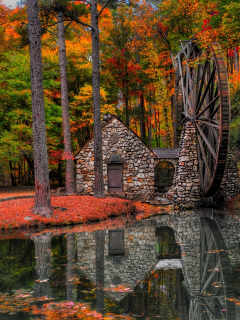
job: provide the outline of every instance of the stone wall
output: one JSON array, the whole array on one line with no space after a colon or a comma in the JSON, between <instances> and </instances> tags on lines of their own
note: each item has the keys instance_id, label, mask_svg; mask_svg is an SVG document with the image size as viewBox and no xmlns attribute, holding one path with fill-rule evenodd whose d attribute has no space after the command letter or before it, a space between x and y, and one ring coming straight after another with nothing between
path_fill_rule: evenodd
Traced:
<instances>
[{"instance_id":1,"label":"stone wall","mask_svg":"<svg viewBox=\"0 0 240 320\"><path fill-rule=\"evenodd\" d=\"M120 156L120 161L123 165L123 193L111 194L112 195L137 200L142 200L149 201L154 192L154 169L158 159L156 155L129 129L119 120L117 118L113 118L104 126L102 131L103 149L103 168L104 182L106 194L108 194L108 184L107 165L111 163L111 156L117 154ZM84 194L93 195L94 191L94 143L92 138L76 156L77 164L77 194Z\"/></svg>"},{"instance_id":2,"label":"stone wall","mask_svg":"<svg viewBox=\"0 0 240 320\"><path fill-rule=\"evenodd\" d=\"M176 209L188 209L199 206L207 206L222 205L240 192L240 182L236 166L232 158L231 154L229 154L223 179L219 190L214 197L208 198L200 198L199 179L195 123L187 122L181 135L179 159L159 159L156 154L147 147L136 134L124 125L121 121L115 117L108 119L102 130L103 146L103 171L105 191L106 195L145 202L158 205L171 205ZM78 194L87 195L94 195L94 142L92 138L76 156L77 181L76 185ZM173 185L167 193L157 193L154 186L155 167L157 163L162 161L168 161L174 165L175 169ZM108 178L107 169L113 155L119 155L119 161L123 166L123 192L108 193Z\"/></svg>"},{"instance_id":3,"label":"stone wall","mask_svg":"<svg viewBox=\"0 0 240 320\"><path fill-rule=\"evenodd\" d=\"M221 205L225 203L240 193L240 182L237 168L236 164L233 159L231 152L229 152L225 170L221 185L219 190L215 196L213 198L213 203Z\"/></svg>"},{"instance_id":4,"label":"stone wall","mask_svg":"<svg viewBox=\"0 0 240 320\"><path fill-rule=\"evenodd\" d=\"M176 178L174 181L173 187L169 190L166 196L170 201L173 204L177 207L188 208L194 207L198 204L200 196L199 185L199 178L197 157L196 134L195 127L194 123L188 122L185 126L181 136L180 145L180 151L177 168L176 169Z\"/></svg>"}]
</instances>

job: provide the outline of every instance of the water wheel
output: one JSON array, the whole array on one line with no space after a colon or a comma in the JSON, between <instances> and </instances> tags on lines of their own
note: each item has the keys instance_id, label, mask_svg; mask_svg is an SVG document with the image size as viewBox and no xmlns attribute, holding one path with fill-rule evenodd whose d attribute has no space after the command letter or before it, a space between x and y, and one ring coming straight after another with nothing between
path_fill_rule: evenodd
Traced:
<instances>
[{"instance_id":1,"label":"water wheel","mask_svg":"<svg viewBox=\"0 0 240 320\"><path fill-rule=\"evenodd\" d=\"M190 302L189 320L211 320L215 319L236 320L234 297L235 297L232 278L232 274L230 262L227 249L220 231L215 221L214 221L209 218L201 218L201 237L200 260L201 288L199 297L193 297Z\"/></svg>"},{"instance_id":2,"label":"water wheel","mask_svg":"<svg viewBox=\"0 0 240 320\"><path fill-rule=\"evenodd\" d=\"M223 176L228 153L230 118L230 101L227 71L222 54L218 45L215 43L204 51L197 46L196 41L193 40L189 41L181 41L182 50L172 57L173 62L176 72L176 90L178 102L181 100L181 121L177 124L176 129L180 128L184 128L184 123L190 121L194 123L196 128L196 137L198 156L198 162L200 186L201 195L207 197L212 196L218 189L221 183Z\"/></svg>"}]
</instances>

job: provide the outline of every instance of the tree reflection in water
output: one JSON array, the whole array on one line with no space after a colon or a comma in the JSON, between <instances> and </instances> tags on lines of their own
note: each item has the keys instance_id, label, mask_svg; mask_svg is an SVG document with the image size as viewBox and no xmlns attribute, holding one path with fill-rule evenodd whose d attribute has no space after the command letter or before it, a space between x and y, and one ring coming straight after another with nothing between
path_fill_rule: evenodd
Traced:
<instances>
[{"instance_id":1,"label":"tree reflection in water","mask_svg":"<svg viewBox=\"0 0 240 320\"><path fill-rule=\"evenodd\" d=\"M52 233L48 232L41 235L34 236L33 239L35 246L36 271L36 276L34 292L35 290L35 297L38 298L45 296L48 297L50 293L50 278L51 256L51 247ZM38 301L38 306L42 305L44 303L40 301L39 303Z\"/></svg>"}]
</instances>

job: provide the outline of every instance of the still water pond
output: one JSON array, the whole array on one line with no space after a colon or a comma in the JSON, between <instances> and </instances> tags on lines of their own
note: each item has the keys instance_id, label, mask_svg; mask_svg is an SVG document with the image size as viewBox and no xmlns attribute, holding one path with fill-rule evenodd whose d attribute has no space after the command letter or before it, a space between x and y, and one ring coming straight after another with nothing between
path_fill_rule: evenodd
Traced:
<instances>
[{"instance_id":1,"label":"still water pond","mask_svg":"<svg viewBox=\"0 0 240 320\"><path fill-rule=\"evenodd\" d=\"M147 220L126 222L116 227L104 228L104 224L97 224L89 230L81 226L74 232L64 230L56 232L45 230L41 232L1 234L0 247L0 319L125 319L161 319L167 320L178 319L185 320L240 319L240 258L239 254L240 220L238 216L228 216L222 213L217 214L210 210L201 210L193 212L179 212L174 214L158 216Z\"/></svg>"}]
</instances>

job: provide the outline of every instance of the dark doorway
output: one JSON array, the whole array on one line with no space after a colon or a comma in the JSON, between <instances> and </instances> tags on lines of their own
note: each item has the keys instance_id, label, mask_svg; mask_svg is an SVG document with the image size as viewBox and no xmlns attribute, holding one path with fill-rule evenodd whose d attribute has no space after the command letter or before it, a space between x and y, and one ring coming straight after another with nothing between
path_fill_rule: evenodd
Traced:
<instances>
[{"instance_id":1,"label":"dark doorway","mask_svg":"<svg viewBox=\"0 0 240 320\"><path fill-rule=\"evenodd\" d=\"M108 164L108 192L122 192L123 190L123 165L121 164Z\"/></svg>"},{"instance_id":2,"label":"dark doorway","mask_svg":"<svg viewBox=\"0 0 240 320\"><path fill-rule=\"evenodd\" d=\"M174 165L167 161L162 161L158 163L155 168L155 180L154 178L155 190L158 192L167 192L168 190L171 186L173 182L174 172Z\"/></svg>"}]
</instances>

